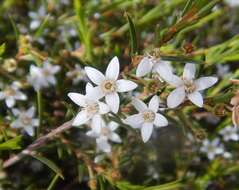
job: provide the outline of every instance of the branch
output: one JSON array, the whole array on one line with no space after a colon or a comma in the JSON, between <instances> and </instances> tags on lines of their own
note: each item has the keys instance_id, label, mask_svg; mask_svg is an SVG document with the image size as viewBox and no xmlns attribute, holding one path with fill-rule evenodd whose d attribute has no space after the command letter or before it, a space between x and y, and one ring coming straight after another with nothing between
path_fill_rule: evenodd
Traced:
<instances>
[{"instance_id":1,"label":"branch","mask_svg":"<svg viewBox=\"0 0 239 190\"><path fill-rule=\"evenodd\" d=\"M46 142L54 137L59 134L71 128L72 120L68 121L56 128L49 133L39 138L34 142L31 144L25 149L21 151L21 152L5 161L3 164L3 168L6 168L14 164L20 160L25 156L34 154L34 150L40 147L46 143Z\"/></svg>"}]
</instances>

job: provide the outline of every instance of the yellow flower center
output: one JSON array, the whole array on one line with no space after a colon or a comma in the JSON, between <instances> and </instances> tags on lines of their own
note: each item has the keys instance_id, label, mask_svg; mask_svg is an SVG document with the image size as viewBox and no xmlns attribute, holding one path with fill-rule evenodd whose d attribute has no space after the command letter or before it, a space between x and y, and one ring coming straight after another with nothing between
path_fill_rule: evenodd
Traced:
<instances>
[{"instance_id":1,"label":"yellow flower center","mask_svg":"<svg viewBox=\"0 0 239 190\"><path fill-rule=\"evenodd\" d=\"M143 114L144 123L145 122L153 122L155 118L155 113L149 110L150 111L145 111Z\"/></svg>"},{"instance_id":2,"label":"yellow flower center","mask_svg":"<svg viewBox=\"0 0 239 190\"><path fill-rule=\"evenodd\" d=\"M196 87L193 81L191 80L184 80L184 86L186 93L191 94L189 93L193 93L196 89Z\"/></svg>"},{"instance_id":3,"label":"yellow flower center","mask_svg":"<svg viewBox=\"0 0 239 190\"><path fill-rule=\"evenodd\" d=\"M96 103L90 103L92 104L88 104L86 108L85 108L87 112L87 113L94 114L98 112L99 110L99 105Z\"/></svg>"},{"instance_id":4,"label":"yellow flower center","mask_svg":"<svg viewBox=\"0 0 239 190\"><path fill-rule=\"evenodd\" d=\"M7 97L8 96L12 96L16 95L16 91L13 89L9 87L7 87L4 91Z\"/></svg>"},{"instance_id":5,"label":"yellow flower center","mask_svg":"<svg viewBox=\"0 0 239 190\"><path fill-rule=\"evenodd\" d=\"M28 125L31 124L31 118L27 116L23 116L21 119L21 120L24 125Z\"/></svg>"},{"instance_id":6,"label":"yellow flower center","mask_svg":"<svg viewBox=\"0 0 239 190\"><path fill-rule=\"evenodd\" d=\"M106 80L102 82L101 87L103 91L103 92L107 93L111 93L116 91L116 86L115 81L110 80Z\"/></svg>"}]
</instances>

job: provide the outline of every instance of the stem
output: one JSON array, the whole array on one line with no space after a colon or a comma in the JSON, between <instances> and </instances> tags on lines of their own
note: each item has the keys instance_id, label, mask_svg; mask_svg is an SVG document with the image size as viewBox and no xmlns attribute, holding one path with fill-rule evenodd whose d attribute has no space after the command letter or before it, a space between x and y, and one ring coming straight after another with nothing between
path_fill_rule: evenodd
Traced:
<instances>
[{"instance_id":1,"label":"stem","mask_svg":"<svg viewBox=\"0 0 239 190\"><path fill-rule=\"evenodd\" d=\"M36 135L38 138L40 133L40 128L42 124L42 95L40 90L38 90L37 93L37 101L38 111L39 125L36 130L37 130Z\"/></svg>"},{"instance_id":2,"label":"stem","mask_svg":"<svg viewBox=\"0 0 239 190\"><path fill-rule=\"evenodd\" d=\"M50 184L47 189L48 190L52 190L54 187L56 183L59 178L59 176L57 173L52 180Z\"/></svg>"},{"instance_id":3,"label":"stem","mask_svg":"<svg viewBox=\"0 0 239 190\"><path fill-rule=\"evenodd\" d=\"M27 155L31 155L34 151L36 149L44 145L47 141L51 139L57 135L71 128L72 121L71 120L59 126L53 130L49 133L39 138L34 142L31 144L25 149L21 151L21 152L5 161L3 164L3 168L6 168L16 163L20 160L25 156Z\"/></svg>"},{"instance_id":4,"label":"stem","mask_svg":"<svg viewBox=\"0 0 239 190\"><path fill-rule=\"evenodd\" d=\"M6 131L3 127L4 126L0 126L0 129L3 135L5 141L9 140L8 139L8 137Z\"/></svg>"}]
</instances>

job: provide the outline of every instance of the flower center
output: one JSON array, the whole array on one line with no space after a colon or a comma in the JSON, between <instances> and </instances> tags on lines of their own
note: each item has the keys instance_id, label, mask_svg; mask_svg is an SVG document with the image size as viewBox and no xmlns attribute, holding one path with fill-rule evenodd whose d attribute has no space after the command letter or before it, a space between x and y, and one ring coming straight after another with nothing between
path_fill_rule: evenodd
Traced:
<instances>
[{"instance_id":1,"label":"flower center","mask_svg":"<svg viewBox=\"0 0 239 190\"><path fill-rule=\"evenodd\" d=\"M16 91L13 89L9 87L7 88L6 88L4 92L5 92L6 96L12 96L16 95Z\"/></svg>"},{"instance_id":2,"label":"flower center","mask_svg":"<svg viewBox=\"0 0 239 190\"><path fill-rule=\"evenodd\" d=\"M189 94L194 92L196 89L196 87L193 81L191 80L184 80L184 85L186 93L190 93Z\"/></svg>"},{"instance_id":3,"label":"flower center","mask_svg":"<svg viewBox=\"0 0 239 190\"><path fill-rule=\"evenodd\" d=\"M23 116L21 119L21 120L24 125L28 125L31 124L31 118L27 116Z\"/></svg>"},{"instance_id":4,"label":"flower center","mask_svg":"<svg viewBox=\"0 0 239 190\"><path fill-rule=\"evenodd\" d=\"M106 80L102 82L101 87L103 91L103 92L107 93L111 93L116 91L116 86L115 81L111 80Z\"/></svg>"},{"instance_id":5,"label":"flower center","mask_svg":"<svg viewBox=\"0 0 239 190\"><path fill-rule=\"evenodd\" d=\"M143 114L144 123L145 122L153 122L155 118L155 113L149 110L150 111L145 111Z\"/></svg>"},{"instance_id":6,"label":"flower center","mask_svg":"<svg viewBox=\"0 0 239 190\"><path fill-rule=\"evenodd\" d=\"M87 105L85 109L86 109L87 113L94 114L96 114L99 110L99 105L96 103L91 103Z\"/></svg>"},{"instance_id":7,"label":"flower center","mask_svg":"<svg viewBox=\"0 0 239 190\"><path fill-rule=\"evenodd\" d=\"M104 127L102 127L101 130L101 134L104 136L108 136L110 132L108 128Z\"/></svg>"},{"instance_id":8,"label":"flower center","mask_svg":"<svg viewBox=\"0 0 239 190\"><path fill-rule=\"evenodd\" d=\"M43 75L46 77L50 76L50 72L47 70L43 70Z\"/></svg>"}]
</instances>

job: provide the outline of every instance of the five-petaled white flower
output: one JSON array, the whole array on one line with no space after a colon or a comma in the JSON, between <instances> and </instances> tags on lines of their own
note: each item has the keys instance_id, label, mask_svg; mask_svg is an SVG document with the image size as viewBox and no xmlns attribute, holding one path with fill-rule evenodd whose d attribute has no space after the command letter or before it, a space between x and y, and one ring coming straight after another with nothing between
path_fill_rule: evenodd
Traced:
<instances>
[{"instance_id":1,"label":"five-petaled white flower","mask_svg":"<svg viewBox=\"0 0 239 190\"><path fill-rule=\"evenodd\" d=\"M30 68L30 74L27 78L28 82L33 86L36 91L39 90L44 87L48 87L51 85L55 85L56 83L56 81L55 74L59 72L60 68L60 66L56 65L55 66L50 64L49 61L45 61L43 64L43 67L38 67L34 65L31 65Z\"/></svg>"},{"instance_id":2,"label":"five-petaled white flower","mask_svg":"<svg viewBox=\"0 0 239 190\"><path fill-rule=\"evenodd\" d=\"M173 74L168 73L168 75L164 75L163 78L164 80L176 88L177 89L173 90L167 98L167 104L169 108L174 108L181 104L185 99L187 97L191 102L200 107L204 106L203 105L203 98L200 92L198 91L201 91L210 87L216 83L218 79L215 77L202 77L198 79L194 80L195 76L196 68L194 64L188 63L184 66L184 70L182 78L179 77Z\"/></svg>"},{"instance_id":3,"label":"five-petaled white flower","mask_svg":"<svg viewBox=\"0 0 239 190\"><path fill-rule=\"evenodd\" d=\"M160 76L164 76L165 74L172 73L172 69L168 61L164 61L159 58L157 58L146 56L140 62L136 70L136 75L137 77L141 77L151 72L157 72Z\"/></svg>"},{"instance_id":4,"label":"five-petaled white flower","mask_svg":"<svg viewBox=\"0 0 239 190\"><path fill-rule=\"evenodd\" d=\"M119 65L119 61L117 57L114 57L110 62L106 70L105 76L99 71L94 68L90 67L85 67L85 70L87 75L91 81L97 85L92 92L93 92L93 94L99 98L105 97L105 101L109 106L112 112L117 113L119 109L120 101L119 96L117 92L126 92L131 91L137 87L137 84L131 81L123 79L117 80L119 75L120 66Z\"/></svg>"},{"instance_id":5,"label":"five-petaled white flower","mask_svg":"<svg viewBox=\"0 0 239 190\"><path fill-rule=\"evenodd\" d=\"M233 140L233 141L237 141L239 140L238 129L236 127L228 126L224 128L219 131L220 132L218 133L222 135L224 140L226 141Z\"/></svg>"},{"instance_id":6,"label":"five-petaled white flower","mask_svg":"<svg viewBox=\"0 0 239 190\"><path fill-rule=\"evenodd\" d=\"M75 126L80 126L80 125L88 123L90 120L92 129L96 132L99 132L101 128L102 124L102 120L101 115L103 115L109 112L110 110L108 106L104 103L103 103L91 96L93 88L89 82L86 86L86 95L83 95L79 93L73 93L75 92L68 93L69 98L75 103L81 107L82 107L81 111L77 114L73 121L72 125Z\"/></svg>"},{"instance_id":7,"label":"five-petaled white flower","mask_svg":"<svg viewBox=\"0 0 239 190\"><path fill-rule=\"evenodd\" d=\"M211 141L210 141L207 139L202 142L201 152L206 153L208 158L211 160L215 158L216 155L223 155L224 153L224 148L222 144L220 142L219 138L217 138L215 139Z\"/></svg>"},{"instance_id":8,"label":"five-petaled white flower","mask_svg":"<svg viewBox=\"0 0 239 190\"><path fill-rule=\"evenodd\" d=\"M141 135L144 142L147 142L151 136L153 129L154 125L157 127L163 127L168 125L168 122L166 118L162 115L158 113L157 114L159 107L159 100L158 96L154 95L151 99L148 106L145 103L138 99L133 99L132 103L139 113L128 117L125 120L125 122L134 128L141 128Z\"/></svg>"},{"instance_id":9,"label":"five-petaled white flower","mask_svg":"<svg viewBox=\"0 0 239 190\"><path fill-rule=\"evenodd\" d=\"M121 143L122 141L120 137L115 131L118 127L118 124L114 122L110 122L110 123L106 125L104 121L102 119L102 126L100 131L98 132L97 132L93 130L88 131L86 134L91 137L96 138L97 149L107 153L111 152L111 146L108 141L110 140L111 141L117 143Z\"/></svg>"},{"instance_id":10,"label":"five-petaled white flower","mask_svg":"<svg viewBox=\"0 0 239 190\"><path fill-rule=\"evenodd\" d=\"M14 82L9 86L5 87L1 92L0 90L0 100L5 99L5 100L7 107L12 108L15 104L17 99L18 100L26 100L27 98L27 96L20 91L19 88L19 87L16 82Z\"/></svg>"},{"instance_id":11,"label":"five-petaled white flower","mask_svg":"<svg viewBox=\"0 0 239 190\"><path fill-rule=\"evenodd\" d=\"M9 125L13 128L22 128L26 131L28 135L33 136L34 134L34 127L37 127L39 124L39 120L35 118L34 119L35 109L34 107L30 107L28 110L24 111L17 109L13 109L12 111L14 115L15 116L18 118Z\"/></svg>"}]
</instances>

